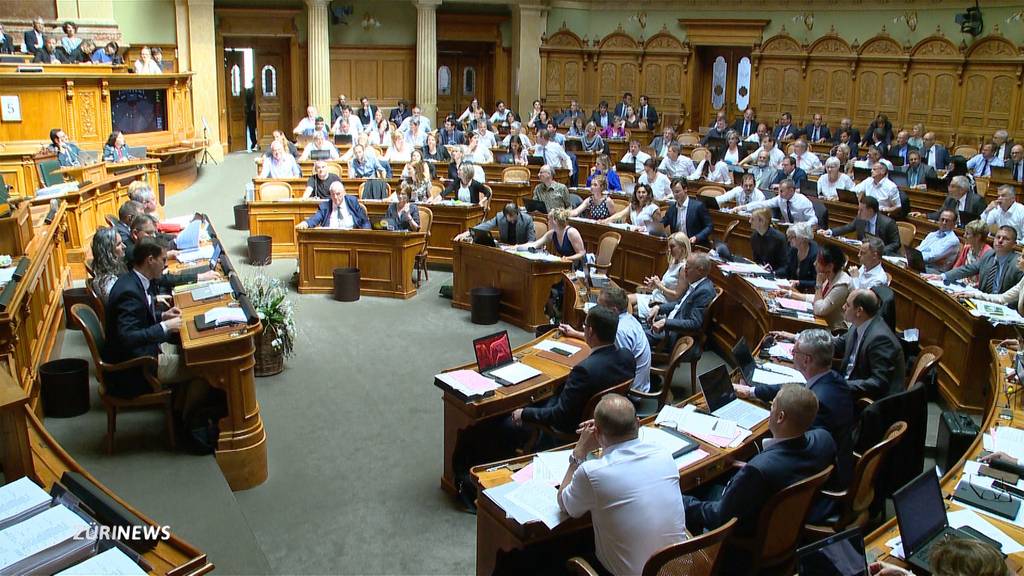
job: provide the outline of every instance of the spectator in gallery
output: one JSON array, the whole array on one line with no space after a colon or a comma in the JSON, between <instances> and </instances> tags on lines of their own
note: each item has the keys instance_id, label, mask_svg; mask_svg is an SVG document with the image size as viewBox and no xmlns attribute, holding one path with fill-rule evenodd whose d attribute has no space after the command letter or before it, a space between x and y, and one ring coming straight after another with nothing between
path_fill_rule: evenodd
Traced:
<instances>
[{"instance_id":1,"label":"spectator in gallery","mask_svg":"<svg viewBox=\"0 0 1024 576\"><path fill-rule=\"evenodd\" d=\"M96 46L93 40L89 39L85 39L80 44L77 50L70 54L70 63L85 63L87 64L92 62L92 56L96 51Z\"/></svg>"},{"instance_id":2,"label":"spectator in gallery","mask_svg":"<svg viewBox=\"0 0 1024 576\"><path fill-rule=\"evenodd\" d=\"M143 47L140 53L140 57L134 62L134 69L137 74L158 74L162 73L160 66L153 58L151 49L148 47Z\"/></svg>"},{"instance_id":3,"label":"spectator in gallery","mask_svg":"<svg viewBox=\"0 0 1024 576\"><path fill-rule=\"evenodd\" d=\"M123 59L119 54L119 45L115 42L108 42L102 50L96 50L92 52L91 61L95 64L112 64L114 65L123 64Z\"/></svg>"},{"instance_id":4,"label":"spectator in gallery","mask_svg":"<svg viewBox=\"0 0 1024 576\"><path fill-rule=\"evenodd\" d=\"M57 39L53 37L47 37L45 41L45 45L35 53L35 56L32 62L42 64L62 64L68 62L68 58L63 49L58 46Z\"/></svg>"},{"instance_id":5,"label":"spectator in gallery","mask_svg":"<svg viewBox=\"0 0 1024 576\"><path fill-rule=\"evenodd\" d=\"M68 55L73 54L79 47L82 42L82 38L77 36L78 26L74 23L69 21L64 23L62 27L65 35L60 42L61 46Z\"/></svg>"},{"instance_id":6,"label":"spectator in gallery","mask_svg":"<svg viewBox=\"0 0 1024 576\"><path fill-rule=\"evenodd\" d=\"M26 53L30 54L34 54L41 50L44 46L48 37L45 31L45 25L42 17L35 17L32 22L32 28L24 33L23 39Z\"/></svg>"},{"instance_id":7,"label":"spectator in gallery","mask_svg":"<svg viewBox=\"0 0 1024 576\"><path fill-rule=\"evenodd\" d=\"M163 60L162 49L159 47L151 47L151 53L153 60L157 65L161 73L163 72Z\"/></svg>"},{"instance_id":8,"label":"spectator in gallery","mask_svg":"<svg viewBox=\"0 0 1024 576\"><path fill-rule=\"evenodd\" d=\"M5 32L3 24L0 22L0 54L10 54L14 52L15 48L12 36Z\"/></svg>"}]
</instances>

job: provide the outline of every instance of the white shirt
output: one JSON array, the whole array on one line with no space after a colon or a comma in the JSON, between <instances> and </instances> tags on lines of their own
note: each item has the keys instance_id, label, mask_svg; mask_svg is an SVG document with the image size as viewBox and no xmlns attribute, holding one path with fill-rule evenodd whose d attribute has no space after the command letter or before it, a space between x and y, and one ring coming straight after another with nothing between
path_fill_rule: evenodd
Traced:
<instances>
[{"instance_id":1,"label":"white shirt","mask_svg":"<svg viewBox=\"0 0 1024 576\"><path fill-rule=\"evenodd\" d=\"M727 184L731 184L733 180L732 174L727 164L722 161L718 161L706 176L706 181L716 183ZM699 175L703 173L704 167L709 160L704 158L687 179L694 180L699 179Z\"/></svg>"},{"instance_id":2,"label":"white shirt","mask_svg":"<svg viewBox=\"0 0 1024 576\"><path fill-rule=\"evenodd\" d=\"M627 312L620 314L615 343L617 348L628 351L634 356L636 365L635 377L631 388L648 393L650 384L651 352L649 341L642 326L635 316Z\"/></svg>"},{"instance_id":3,"label":"white shirt","mask_svg":"<svg viewBox=\"0 0 1024 576\"><path fill-rule=\"evenodd\" d=\"M423 131L419 131L414 135L411 130L406 132L404 138L408 144L415 148L420 148L425 145L426 141L426 135Z\"/></svg>"},{"instance_id":4,"label":"white shirt","mask_svg":"<svg viewBox=\"0 0 1024 576\"><path fill-rule=\"evenodd\" d=\"M877 199L880 208L884 210L901 207L901 202L898 187L886 177L877 182L873 178L869 178L862 181L854 188L854 192L860 194L862 193Z\"/></svg>"},{"instance_id":5,"label":"white shirt","mask_svg":"<svg viewBox=\"0 0 1024 576\"><path fill-rule=\"evenodd\" d=\"M781 151L778 147L773 147L769 155L769 166L776 169L781 169L781 163L785 157L785 153ZM746 158L751 162L755 163L760 153L763 149L763 146L758 148Z\"/></svg>"},{"instance_id":6,"label":"white shirt","mask_svg":"<svg viewBox=\"0 0 1024 576\"><path fill-rule=\"evenodd\" d=\"M645 162L650 159L650 155L640 150L635 157L631 153L627 151L620 161L623 163L630 163L634 164L635 169L634 171L639 174L643 172L643 167Z\"/></svg>"},{"instance_id":7,"label":"white shirt","mask_svg":"<svg viewBox=\"0 0 1024 576\"><path fill-rule=\"evenodd\" d=\"M883 268L881 262L873 268L866 270L863 265L858 268L859 273L856 277L852 278L851 285L851 289L870 289L875 286L880 285L889 285L889 278Z\"/></svg>"},{"instance_id":8,"label":"white shirt","mask_svg":"<svg viewBox=\"0 0 1024 576\"><path fill-rule=\"evenodd\" d=\"M418 118L419 122L420 131L424 133L424 134L431 131L430 121L424 116L420 115L421 116L410 116L405 118L398 129L400 132L404 133L409 131L411 122L414 118Z\"/></svg>"},{"instance_id":9,"label":"white shirt","mask_svg":"<svg viewBox=\"0 0 1024 576\"><path fill-rule=\"evenodd\" d=\"M667 176L657 171L653 182L649 181L646 171L637 179L638 184L646 184L650 186L652 190L654 199L659 200L666 200L672 197L671 182Z\"/></svg>"},{"instance_id":10,"label":"white shirt","mask_svg":"<svg viewBox=\"0 0 1024 576\"><path fill-rule=\"evenodd\" d=\"M475 164L492 163L494 162L493 154L488 147L484 146L481 142L475 150L466 154L465 159Z\"/></svg>"},{"instance_id":11,"label":"white shirt","mask_svg":"<svg viewBox=\"0 0 1024 576\"><path fill-rule=\"evenodd\" d=\"M870 169L872 165L871 161L867 160L856 160L853 165L857 168L866 169ZM889 171L892 171L894 167L888 159L884 158L880 158L878 163L885 165Z\"/></svg>"},{"instance_id":12,"label":"white shirt","mask_svg":"<svg viewBox=\"0 0 1024 576\"><path fill-rule=\"evenodd\" d=\"M636 439L605 447L601 458L584 461L576 470L570 482L561 495L561 503L570 516L578 517L591 512L597 557L606 569L615 574L634 575L642 573L645 564L656 551L685 540L685 514L679 486L679 472L667 449Z\"/></svg>"},{"instance_id":13,"label":"white shirt","mask_svg":"<svg viewBox=\"0 0 1024 576\"><path fill-rule=\"evenodd\" d=\"M720 206L728 202L735 202L738 206L742 206L752 202L759 202L765 200L765 194L755 187L748 197L742 186L736 186L724 194L716 197L717 202Z\"/></svg>"},{"instance_id":14,"label":"white shirt","mask_svg":"<svg viewBox=\"0 0 1024 576\"><path fill-rule=\"evenodd\" d=\"M312 152L318 150L325 150L329 152L331 159L339 159L339 153L334 144L328 141L324 141L323 146L317 146L315 140L311 140L306 145L299 159L301 161L309 160Z\"/></svg>"},{"instance_id":15,"label":"white shirt","mask_svg":"<svg viewBox=\"0 0 1024 576\"><path fill-rule=\"evenodd\" d=\"M817 155L809 151L808 151L801 155L792 154L792 156L796 161L797 167L802 169L809 174L812 171L819 171L823 169L822 163Z\"/></svg>"},{"instance_id":16,"label":"white shirt","mask_svg":"<svg viewBox=\"0 0 1024 576\"><path fill-rule=\"evenodd\" d=\"M334 229L343 229L348 230L354 228L354 219L348 209L347 203L343 200L339 206L335 207L332 204L332 209L327 228Z\"/></svg>"},{"instance_id":17,"label":"white shirt","mask_svg":"<svg viewBox=\"0 0 1024 576\"><path fill-rule=\"evenodd\" d=\"M544 163L553 167L572 170L572 161L561 145L553 141L548 141L546 145L536 144L533 156L540 156L544 158Z\"/></svg>"},{"instance_id":18,"label":"white shirt","mask_svg":"<svg viewBox=\"0 0 1024 576\"><path fill-rule=\"evenodd\" d=\"M817 181L817 189L819 197L835 201L838 197L837 189L853 190L856 187L853 181L845 172L840 172L836 182L832 183L827 173L820 176Z\"/></svg>"},{"instance_id":19,"label":"white shirt","mask_svg":"<svg viewBox=\"0 0 1024 576\"><path fill-rule=\"evenodd\" d=\"M533 146L533 145L529 138L525 134L519 133L518 137L524 148L524 149ZM508 147L510 143L512 137L511 133L502 140L501 145L503 147Z\"/></svg>"},{"instance_id":20,"label":"white shirt","mask_svg":"<svg viewBox=\"0 0 1024 576\"><path fill-rule=\"evenodd\" d=\"M670 178L687 177L694 172L695 166L691 159L681 154L679 154L674 162L667 154L662 160L657 171L664 173Z\"/></svg>"},{"instance_id":21,"label":"white shirt","mask_svg":"<svg viewBox=\"0 0 1024 576\"><path fill-rule=\"evenodd\" d=\"M330 131L337 134L347 134L351 135L354 142L359 133L363 131L363 126L361 121L358 116L354 114L350 114L348 120L348 131L342 129L342 125L345 120L343 115L338 117Z\"/></svg>"},{"instance_id":22,"label":"white shirt","mask_svg":"<svg viewBox=\"0 0 1024 576\"><path fill-rule=\"evenodd\" d=\"M629 213L630 223L635 226L645 226L654 220L654 216L658 209L657 205L653 203L649 203L638 211L631 208Z\"/></svg>"},{"instance_id":23,"label":"white shirt","mask_svg":"<svg viewBox=\"0 0 1024 576\"><path fill-rule=\"evenodd\" d=\"M740 149L738 148L735 150L731 150L727 149L724 154L722 160L728 164L732 165L740 163Z\"/></svg>"},{"instance_id":24,"label":"white shirt","mask_svg":"<svg viewBox=\"0 0 1024 576\"><path fill-rule=\"evenodd\" d=\"M490 117L489 119L492 124L506 122L508 118L510 112L507 108L504 112L496 110Z\"/></svg>"},{"instance_id":25,"label":"white shirt","mask_svg":"<svg viewBox=\"0 0 1024 576\"><path fill-rule=\"evenodd\" d=\"M148 62L144 62L140 59L135 61L134 66L135 72L139 74L161 74L163 71L159 63L154 60L149 60Z\"/></svg>"},{"instance_id":26,"label":"white shirt","mask_svg":"<svg viewBox=\"0 0 1024 576\"><path fill-rule=\"evenodd\" d=\"M990 226L994 225L999 226L1008 225L1017 230L1018 238L1024 241L1024 205L1014 201L1009 210L1005 210L997 204L995 208L987 212L984 216L985 223ZM965 201L967 195L965 194L963 200Z\"/></svg>"},{"instance_id":27,"label":"white shirt","mask_svg":"<svg viewBox=\"0 0 1024 576\"><path fill-rule=\"evenodd\" d=\"M400 152L394 147L389 147L384 157L384 161L392 163L406 163L410 161L412 148L407 145L404 150Z\"/></svg>"},{"instance_id":28,"label":"white shirt","mask_svg":"<svg viewBox=\"0 0 1024 576\"><path fill-rule=\"evenodd\" d=\"M790 222L787 212L787 203L780 195L758 202L752 202L742 207L743 212L748 213L760 208L778 208L781 214L782 222L789 223L794 223L809 222L812 226L817 224L817 219L815 214L813 205L809 199L801 193L795 192L790 201L790 211L794 220Z\"/></svg>"},{"instance_id":29,"label":"white shirt","mask_svg":"<svg viewBox=\"0 0 1024 576\"><path fill-rule=\"evenodd\" d=\"M311 119L307 116L308 117L303 117L294 129L293 133L299 134L303 134L308 130L311 134L315 129L315 118Z\"/></svg>"},{"instance_id":30,"label":"white shirt","mask_svg":"<svg viewBox=\"0 0 1024 576\"><path fill-rule=\"evenodd\" d=\"M1003 163L1002 158L995 156L990 159L987 159L980 153L969 159L967 163L967 168L976 176L990 176L991 172L991 167L1002 167Z\"/></svg>"}]
</instances>

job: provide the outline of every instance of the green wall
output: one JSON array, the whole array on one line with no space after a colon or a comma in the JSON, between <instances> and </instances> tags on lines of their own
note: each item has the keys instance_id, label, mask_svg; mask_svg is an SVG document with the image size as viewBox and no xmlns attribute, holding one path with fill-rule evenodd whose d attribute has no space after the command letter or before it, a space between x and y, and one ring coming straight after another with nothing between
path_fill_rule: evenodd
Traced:
<instances>
[{"instance_id":1,"label":"green wall","mask_svg":"<svg viewBox=\"0 0 1024 576\"><path fill-rule=\"evenodd\" d=\"M870 18L864 16L861 11L840 10L832 11L813 11L814 17L813 30L807 31L802 21L793 21L793 18L803 14L804 10L751 11L738 14L734 11L694 10L656 10L646 7L641 10L647 14L645 37L649 38L665 26L676 38L685 39L685 32L678 22L678 18L764 18L772 20L765 29L765 38L775 35L785 26L790 35L802 42L810 42L828 33L833 26L848 41L858 39L861 43L880 32L883 25L898 42L913 44L935 32L937 26L941 25L943 33L957 45L963 39L970 45L971 37L961 33L953 18L955 14L963 11L963 7L938 9L928 8L923 4L916 8L918 23L915 31L910 31L905 22L893 22L893 18L904 15L905 9L872 9ZM559 30L564 22L569 29L592 40L601 38L612 32L621 24L626 33L637 38L641 31L639 24L628 20L637 10L591 10L571 8L552 8L548 15L547 32L549 36ZM1002 34L1015 43L1024 43L1024 22L1007 23L1005 19L1021 8L999 7L983 7L984 27L982 36L989 34L997 24Z\"/></svg>"},{"instance_id":2,"label":"green wall","mask_svg":"<svg viewBox=\"0 0 1024 576\"><path fill-rule=\"evenodd\" d=\"M352 2L354 13L350 16L348 25L329 25L330 41L331 46L346 45L416 45L416 27L417 15L415 6L410 1L356 0ZM380 27L364 31L361 25L365 14L369 14L382 23Z\"/></svg>"},{"instance_id":3,"label":"green wall","mask_svg":"<svg viewBox=\"0 0 1024 576\"><path fill-rule=\"evenodd\" d=\"M175 23L175 5L174 0L113 0L113 12L114 18L125 40L132 45L161 44L176 44Z\"/></svg>"}]
</instances>

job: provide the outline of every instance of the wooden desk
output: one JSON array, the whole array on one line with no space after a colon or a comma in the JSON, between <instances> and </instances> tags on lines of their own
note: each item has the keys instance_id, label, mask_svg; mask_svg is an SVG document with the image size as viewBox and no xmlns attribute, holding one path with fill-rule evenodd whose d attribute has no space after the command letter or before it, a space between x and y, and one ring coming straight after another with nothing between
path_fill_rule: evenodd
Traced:
<instances>
[{"instance_id":1,"label":"wooden desk","mask_svg":"<svg viewBox=\"0 0 1024 576\"><path fill-rule=\"evenodd\" d=\"M256 201L248 202L249 229L250 235L267 235L271 237L273 257L292 258L298 257L299 253L298 241L295 226L315 214L322 200L306 199L304 200L278 201Z\"/></svg>"},{"instance_id":2,"label":"wooden desk","mask_svg":"<svg viewBox=\"0 0 1024 576\"><path fill-rule=\"evenodd\" d=\"M544 306L548 299L552 285L561 283L562 272L571 269L571 264L567 262L549 262L533 260L500 249L463 242L454 242L453 278L454 290L452 306L467 310L471 308L470 289L480 287L496 287L502 290L500 314L501 319L529 331L549 322L544 313Z\"/></svg>"},{"instance_id":3,"label":"wooden desk","mask_svg":"<svg viewBox=\"0 0 1024 576\"><path fill-rule=\"evenodd\" d=\"M653 276L660 277L667 267L668 242L666 238L651 235L585 220L573 218L570 224L579 231L589 252L597 254L600 237L607 232L616 232L622 237L613 257L608 272L609 276L628 292L635 292L639 286L643 285L645 278Z\"/></svg>"},{"instance_id":4,"label":"wooden desk","mask_svg":"<svg viewBox=\"0 0 1024 576\"><path fill-rule=\"evenodd\" d=\"M287 184L290 189L291 197L295 199L302 199L304 193L308 182L308 176L307 177L279 179L269 178L253 178L254 189L254 200L264 200L260 194L260 188L263 183L272 182L278 182ZM352 178L345 177L340 179L345 186L346 194L354 196L361 197L360 192L360 186L369 180L368 179ZM394 191L398 189L400 184L400 179L396 178L382 180Z\"/></svg>"},{"instance_id":5,"label":"wooden desk","mask_svg":"<svg viewBox=\"0 0 1024 576\"><path fill-rule=\"evenodd\" d=\"M497 215L504 207L508 203L513 203L519 207L525 207L525 200L533 197L534 184L523 182L502 182L500 180L486 183L492 189L492 196L486 218L490 219Z\"/></svg>"},{"instance_id":6,"label":"wooden desk","mask_svg":"<svg viewBox=\"0 0 1024 576\"><path fill-rule=\"evenodd\" d=\"M426 243L425 232L409 232L362 230L336 230L321 228L297 229L300 268L298 291L302 293L324 293L333 291L333 269L341 267L351 267L360 269L360 294L365 295L401 298L410 298L416 294L416 287L412 280L414 260Z\"/></svg>"},{"instance_id":7,"label":"wooden desk","mask_svg":"<svg viewBox=\"0 0 1024 576\"><path fill-rule=\"evenodd\" d=\"M1013 367L1013 354L998 349L998 339L982 343L987 345L989 357L993 359L988 369L976 373L978 379L986 390L981 432L974 440L964 455L940 480L941 489L944 497L948 497L954 490L962 475L965 463L978 457L983 450L982 435L996 425L1011 425L1019 428L1024 420L1024 411L1018 401L1008 399L1005 393L1007 383L1005 369ZM875 554L879 560L892 563L908 569L910 565L891 555L891 550L885 546L885 542L898 535L899 531L896 519L892 518L865 538L865 547L869 555ZM1024 542L1024 528L986 514L978 513L987 521L1018 542ZM1013 568L1012 573L1019 573L1024 560L1024 553L1017 553L1009 556L1008 562ZM1005 407L1011 408L1013 415L1012 423L1000 420L1000 411ZM963 507L952 501L948 505L949 510L956 510ZM985 379L984 374L988 374L987 383Z\"/></svg>"},{"instance_id":8,"label":"wooden desk","mask_svg":"<svg viewBox=\"0 0 1024 576\"><path fill-rule=\"evenodd\" d=\"M209 143L201 139L197 140L185 140L167 145L154 147L147 150L147 155L160 161L159 170L161 182L165 184L166 195L173 195L189 187L198 177L197 155L201 154Z\"/></svg>"}]
</instances>

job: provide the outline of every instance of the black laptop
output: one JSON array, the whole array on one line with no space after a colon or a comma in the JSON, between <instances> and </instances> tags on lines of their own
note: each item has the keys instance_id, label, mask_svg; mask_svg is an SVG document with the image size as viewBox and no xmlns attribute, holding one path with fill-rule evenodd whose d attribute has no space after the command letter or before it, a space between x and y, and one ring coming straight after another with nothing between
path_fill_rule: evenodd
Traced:
<instances>
[{"instance_id":1,"label":"black laptop","mask_svg":"<svg viewBox=\"0 0 1024 576\"><path fill-rule=\"evenodd\" d=\"M818 190L816 181L812 181L808 178L806 178L801 181L800 186L800 191L804 196L811 197L818 197Z\"/></svg>"},{"instance_id":2,"label":"black laptop","mask_svg":"<svg viewBox=\"0 0 1024 576\"><path fill-rule=\"evenodd\" d=\"M721 209L717 199L715 196L699 195L697 196L709 211L717 211Z\"/></svg>"},{"instance_id":3,"label":"black laptop","mask_svg":"<svg viewBox=\"0 0 1024 576\"><path fill-rule=\"evenodd\" d=\"M888 178L898 187L905 188L909 186L908 176L905 172L897 170L893 170L888 172Z\"/></svg>"},{"instance_id":4,"label":"black laptop","mask_svg":"<svg viewBox=\"0 0 1024 576\"><path fill-rule=\"evenodd\" d=\"M544 156L530 155L527 158L528 165L544 165L545 161Z\"/></svg>"},{"instance_id":5,"label":"black laptop","mask_svg":"<svg viewBox=\"0 0 1024 576\"><path fill-rule=\"evenodd\" d=\"M310 153L310 159L314 161L325 160L329 160L331 157L331 150L312 150Z\"/></svg>"},{"instance_id":6,"label":"black laptop","mask_svg":"<svg viewBox=\"0 0 1024 576\"><path fill-rule=\"evenodd\" d=\"M496 247L496 242L494 238L489 232L476 227L470 229L474 243L478 245Z\"/></svg>"},{"instance_id":7,"label":"black laptop","mask_svg":"<svg viewBox=\"0 0 1024 576\"><path fill-rule=\"evenodd\" d=\"M854 181L859 182L863 180L867 179L871 177L871 169L854 166Z\"/></svg>"},{"instance_id":8,"label":"black laptop","mask_svg":"<svg viewBox=\"0 0 1024 576\"><path fill-rule=\"evenodd\" d=\"M858 204L859 200L857 193L851 190L841 189L836 189L837 196L840 202L852 204Z\"/></svg>"},{"instance_id":9,"label":"black laptop","mask_svg":"<svg viewBox=\"0 0 1024 576\"><path fill-rule=\"evenodd\" d=\"M906 247L906 255L908 263L908 268L914 272L923 273L926 271L926 266L922 254L919 249L911 247Z\"/></svg>"},{"instance_id":10,"label":"black laptop","mask_svg":"<svg viewBox=\"0 0 1024 576\"><path fill-rule=\"evenodd\" d=\"M948 193L949 183L951 179L947 179L935 177L926 176L926 186L928 190L932 190L944 193Z\"/></svg>"},{"instance_id":11,"label":"black laptop","mask_svg":"<svg viewBox=\"0 0 1024 576\"><path fill-rule=\"evenodd\" d=\"M797 561L797 573L801 576L867 576L869 572L868 564L866 558L863 536L857 527L849 530L836 534L800 548L796 551Z\"/></svg>"},{"instance_id":12,"label":"black laptop","mask_svg":"<svg viewBox=\"0 0 1024 576\"><path fill-rule=\"evenodd\" d=\"M638 173L636 168L636 164L632 162L620 162L622 161L616 163L616 170L621 173Z\"/></svg>"},{"instance_id":13,"label":"black laptop","mask_svg":"<svg viewBox=\"0 0 1024 576\"><path fill-rule=\"evenodd\" d=\"M334 136L334 143L337 145L352 145L353 141L352 135L348 133L336 133Z\"/></svg>"},{"instance_id":14,"label":"black laptop","mask_svg":"<svg viewBox=\"0 0 1024 576\"><path fill-rule=\"evenodd\" d=\"M904 557L908 563L918 568L925 574L931 574L929 558L933 544L949 539L979 539L975 533L953 528L949 525L945 506L936 473L933 469L929 469L895 492L892 497L902 542Z\"/></svg>"},{"instance_id":15,"label":"black laptop","mask_svg":"<svg viewBox=\"0 0 1024 576\"><path fill-rule=\"evenodd\" d=\"M546 204L542 201L533 199L524 199L524 207L528 213L538 212L540 213L547 214L548 212Z\"/></svg>"},{"instance_id":16,"label":"black laptop","mask_svg":"<svg viewBox=\"0 0 1024 576\"><path fill-rule=\"evenodd\" d=\"M732 350L733 357L742 376L747 385L752 385L754 372L756 368L756 362L746 341L745 337L741 337Z\"/></svg>"},{"instance_id":17,"label":"black laptop","mask_svg":"<svg viewBox=\"0 0 1024 576\"><path fill-rule=\"evenodd\" d=\"M698 385L709 411L713 416L734 422L739 426L748 430L753 429L768 417L769 411L756 405L737 398L733 386L728 368L723 364L698 376Z\"/></svg>"}]
</instances>

